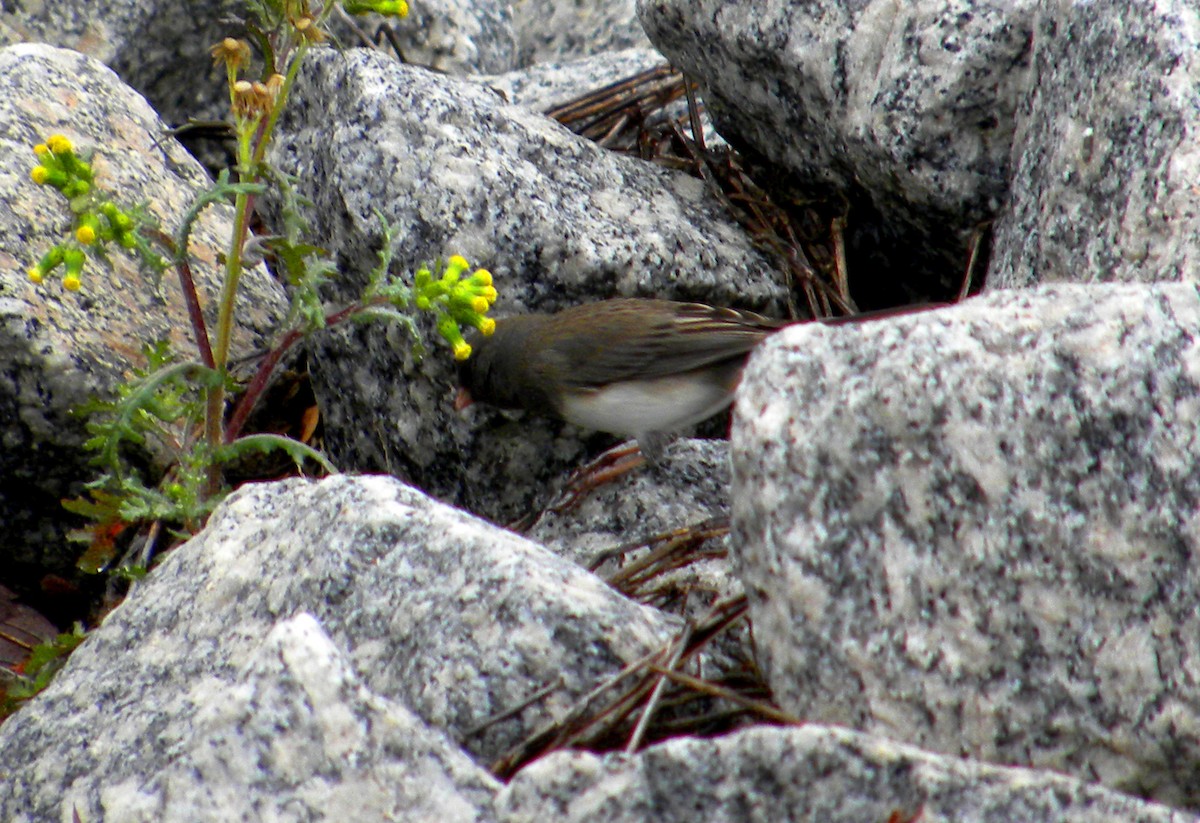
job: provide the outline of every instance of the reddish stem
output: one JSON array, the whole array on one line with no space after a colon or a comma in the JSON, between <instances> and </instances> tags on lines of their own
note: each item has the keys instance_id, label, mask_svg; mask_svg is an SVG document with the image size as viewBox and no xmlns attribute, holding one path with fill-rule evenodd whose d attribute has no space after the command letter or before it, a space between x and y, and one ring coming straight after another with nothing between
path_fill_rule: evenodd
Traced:
<instances>
[{"instance_id":1,"label":"reddish stem","mask_svg":"<svg viewBox=\"0 0 1200 823\"><path fill-rule=\"evenodd\" d=\"M179 255L173 237L156 229L151 231L155 237L170 253L174 261L174 266L178 274L181 290L192 327L195 341L202 363L209 368L214 368L214 359L205 322L189 264L184 256Z\"/></svg>"},{"instance_id":2,"label":"reddish stem","mask_svg":"<svg viewBox=\"0 0 1200 823\"><path fill-rule=\"evenodd\" d=\"M286 352L305 335L302 331L292 330L285 334L278 344L263 358L225 427L224 443L231 443L240 433L265 389L274 370ZM326 327L336 326L357 312L371 305L379 305L387 302L386 298L376 297L366 303L357 303L336 312L328 314L325 319Z\"/></svg>"},{"instance_id":3,"label":"reddish stem","mask_svg":"<svg viewBox=\"0 0 1200 823\"><path fill-rule=\"evenodd\" d=\"M275 368L283 356L303 335L300 331L293 330L286 333L283 338L261 361L256 372L239 401L225 427L224 440L226 444L231 443L240 433L263 392Z\"/></svg>"}]
</instances>

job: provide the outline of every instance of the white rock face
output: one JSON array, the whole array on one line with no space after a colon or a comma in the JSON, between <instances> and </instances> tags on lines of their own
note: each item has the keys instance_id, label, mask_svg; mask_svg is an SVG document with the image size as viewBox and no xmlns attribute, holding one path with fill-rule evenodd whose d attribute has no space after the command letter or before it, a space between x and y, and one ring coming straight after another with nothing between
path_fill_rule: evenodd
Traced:
<instances>
[{"instance_id":1,"label":"white rock face","mask_svg":"<svg viewBox=\"0 0 1200 823\"><path fill-rule=\"evenodd\" d=\"M1193 285L1065 287L991 295L953 308L854 326L789 328L753 357L737 401L733 440L735 552L750 596L758 648L776 696L789 710L806 719L843 724L950 754L1052 768L1184 804L1200 803L1200 482L1200 298Z\"/></svg>"},{"instance_id":2,"label":"white rock face","mask_svg":"<svg viewBox=\"0 0 1200 823\"><path fill-rule=\"evenodd\" d=\"M954 757L941 757L881 738L817 724L800 727L762 727L744 730L715 740L684 738L670 740L633 755L596 756L585 752L558 752L530 765L500 792L496 801L500 819L507 821L555 820L564 823L643 823L668 823L770 821L822 821L826 823L861 823L865 821L910 821L914 823L961 823L965 821L1022 821L1026 823L1195 823L1194 817L1056 774L990 765Z\"/></svg>"},{"instance_id":3,"label":"white rock face","mask_svg":"<svg viewBox=\"0 0 1200 823\"><path fill-rule=\"evenodd\" d=\"M1002 288L1052 282L1200 280L1200 140L1200 16L1194 3L1178 0L1150 3L1103 0L1096 2L1042 2L1033 30L1033 68L1028 95L1022 100L1013 147L1011 194L997 221L989 285Z\"/></svg>"},{"instance_id":4,"label":"white rock face","mask_svg":"<svg viewBox=\"0 0 1200 823\"><path fill-rule=\"evenodd\" d=\"M246 486L223 503L202 533L173 553L79 648L48 690L0 727L0 757L10 789L0 794L0 820L70 819L72 806L86 819L98 819L108 788L123 784L122 804L134 789L158 797L151 785L165 765L185 752L218 774L204 746L236 731L251 746L259 746L262 717L225 705L247 697L238 685L262 680L253 662L277 653L262 641L279 622L302 612L311 615L354 669L355 683L346 683L345 707L329 697L333 713L397 718L410 712L436 731L414 744L413 758L424 758L445 734L462 746L444 766L475 805L490 779L475 770L458 768L471 752L484 765L572 706L577 698L633 660L661 647L678 627L670 617L625 599L591 574L532 543L429 499L392 478L338 476L315 483L294 481ZM280 761L245 779L261 787L286 776L292 789L319 774L337 746L321 736L307 746L301 742L323 728L322 697L340 677L338 663L314 672L295 660L267 680L299 679L303 685L262 685L265 704L282 705L279 688L290 694L313 690L313 711L292 718L303 730L279 745L294 748L295 770ZM549 684L558 684L545 698L504 720L474 731L484 721L519 705ZM362 737L385 780L387 732ZM402 709L370 703L355 689L361 687ZM347 766L342 780L367 779ZM215 724L194 725L203 713ZM171 773L170 780L188 780L186 773Z\"/></svg>"}]
</instances>

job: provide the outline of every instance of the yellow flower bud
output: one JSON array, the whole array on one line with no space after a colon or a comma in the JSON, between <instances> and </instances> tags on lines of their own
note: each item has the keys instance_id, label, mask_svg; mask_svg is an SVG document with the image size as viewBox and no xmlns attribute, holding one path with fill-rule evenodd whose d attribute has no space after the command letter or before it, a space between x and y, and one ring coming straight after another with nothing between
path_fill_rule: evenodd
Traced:
<instances>
[{"instance_id":1,"label":"yellow flower bud","mask_svg":"<svg viewBox=\"0 0 1200 823\"><path fill-rule=\"evenodd\" d=\"M492 274L487 269L479 268L474 273L472 279L477 285L488 287L493 285L493 281Z\"/></svg>"},{"instance_id":2,"label":"yellow flower bud","mask_svg":"<svg viewBox=\"0 0 1200 823\"><path fill-rule=\"evenodd\" d=\"M36 284L41 284L44 280L45 275L38 266L34 266L27 269L27 273L29 280Z\"/></svg>"},{"instance_id":3,"label":"yellow flower bud","mask_svg":"<svg viewBox=\"0 0 1200 823\"><path fill-rule=\"evenodd\" d=\"M46 144L42 143L34 146L34 153L40 158L45 156L50 150Z\"/></svg>"},{"instance_id":4,"label":"yellow flower bud","mask_svg":"<svg viewBox=\"0 0 1200 823\"><path fill-rule=\"evenodd\" d=\"M52 136L45 142L52 152L56 154L65 154L72 151L73 147L71 141L63 135L57 134Z\"/></svg>"},{"instance_id":5,"label":"yellow flower bud","mask_svg":"<svg viewBox=\"0 0 1200 823\"><path fill-rule=\"evenodd\" d=\"M62 251L63 260L66 266L66 275L63 282L64 288L71 291L77 291L80 286L80 274L85 264L86 257L83 251L77 248L67 248Z\"/></svg>"},{"instance_id":6,"label":"yellow flower bud","mask_svg":"<svg viewBox=\"0 0 1200 823\"><path fill-rule=\"evenodd\" d=\"M473 348L463 340L454 344L453 351L455 359L460 361L468 359L470 356Z\"/></svg>"},{"instance_id":7,"label":"yellow flower bud","mask_svg":"<svg viewBox=\"0 0 1200 823\"><path fill-rule=\"evenodd\" d=\"M495 321L489 317L483 317L477 327L481 334L485 336L490 336L494 333L496 325Z\"/></svg>"},{"instance_id":8,"label":"yellow flower bud","mask_svg":"<svg viewBox=\"0 0 1200 823\"><path fill-rule=\"evenodd\" d=\"M97 236L96 231L91 225L81 225L76 232L76 239L82 244L89 245L95 242Z\"/></svg>"},{"instance_id":9,"label":"yellow flower bud","mask_svg":"<svg viewBox=\"0 0 1200 823\"><path fill-rule=\"evenodd\" d=\"M44 185L47 181L49 179L50 173L49 169L44 166L38 165L33 168L31 172L31 179L38 185Z\"/></svg>"}]
</instances>

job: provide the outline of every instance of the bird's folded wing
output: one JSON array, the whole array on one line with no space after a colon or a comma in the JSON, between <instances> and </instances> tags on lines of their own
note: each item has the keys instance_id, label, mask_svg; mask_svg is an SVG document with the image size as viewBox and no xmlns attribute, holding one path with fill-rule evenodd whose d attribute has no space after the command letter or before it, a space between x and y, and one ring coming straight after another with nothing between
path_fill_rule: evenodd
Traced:
<instances>
[{"instance_id":1,"label":"bird's folded wing","mask_svg":"<svg viewBox=\"0 0 1200 823\"><path fill-rule=\"evenodd\" d=\"M596 335L594 327L587 336L564 335L545 353L566 384L579 388L605 385L619 380L646 379L675 375L720 364L743 357L768 335L784 324L751 314L696 305L684 307L677 315L660 317L650 324L625 323L623 318L617 318L606 328L603 336Z\"/></svg>"}]
</instances>

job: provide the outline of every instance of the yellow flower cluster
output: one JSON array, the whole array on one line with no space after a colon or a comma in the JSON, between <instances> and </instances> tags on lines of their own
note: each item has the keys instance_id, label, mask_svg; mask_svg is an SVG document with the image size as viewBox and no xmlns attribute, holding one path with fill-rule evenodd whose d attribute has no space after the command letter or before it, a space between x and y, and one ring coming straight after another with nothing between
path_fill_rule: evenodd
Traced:
<instances>
[{"instance_id":1,"label":"yellow flower cluster","mask_svg":"<svg viewBox=\"0 0 1200 823\"><path fill-rule=\"evenodd\" d=\"M77 156L69 139L62 135L53 135L43 144L35 145L34 151L40 163L31 170L31 178L39 185L47 185L61 191L69 200L90 192L93 179L91 166Z\"/></svg>"},{"instance_id":2,"label":"yellow flower cluster","mask_svg":"<svg viewBox=\"0 0 1200 823\"><path fill-rule=\"evenodd\" d=\"M133 219L110 200L99 198L93 188L93 169L87 161L77 156L70 140L62 135L55 135L33 148L39 162L30 173L34 183L55 188L72 201L72 212L76 215L71 237L80 246L92 246L99 242L115 242L128 250L137 244ZM65 245L59 244L46 253L37 264L26 271L30 280L39 284L60 265L65 265L63 288L76 292L81 286L80 275L86 259L85 251L69 242Z\"/></svg>"},{"instance_id":3,"label":"yellow flower cluster","mask_svg":"<svg viewBox=\"0 0 1200 823\"><path fill-rule=\"evenodd\" d=\"M495 328L495 321L486 315L497 298L491 273L481 268L464 277L471 265L462 256L454 255L447 261L440 278L436 279L428 268L422 267L416 272L414 288L416 305L420 310L437 312L438 333L450 343L456 359L464 360L471 355L471 347L463 338L460 325L474 327L486 336L492 334Z\"/></svg>"}]
</instances>

